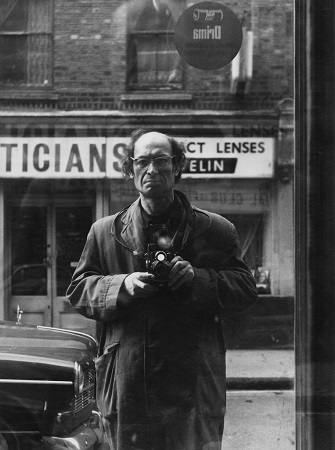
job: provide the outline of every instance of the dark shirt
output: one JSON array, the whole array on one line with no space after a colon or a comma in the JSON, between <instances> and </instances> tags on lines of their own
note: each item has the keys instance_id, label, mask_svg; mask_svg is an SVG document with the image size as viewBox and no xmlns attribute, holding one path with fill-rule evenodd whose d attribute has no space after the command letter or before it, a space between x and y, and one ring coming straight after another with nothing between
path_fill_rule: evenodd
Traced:
<instances>
[{"instance_id":1,"label":"dark shirt","mask_svg":"<svg viewBox=\"0 0 335 450\"><path fill-rule=\"evenodd\" d=\"M160 247L167 249L173 246L177 236L176 236L183 214L182 206L181 202L177 196L175 196L173 204L163 214L157 215L153 215L149 214L141 207L142 218L145 225L145 231L148 243L157 245Z\"/></svg>"}]
</instances>

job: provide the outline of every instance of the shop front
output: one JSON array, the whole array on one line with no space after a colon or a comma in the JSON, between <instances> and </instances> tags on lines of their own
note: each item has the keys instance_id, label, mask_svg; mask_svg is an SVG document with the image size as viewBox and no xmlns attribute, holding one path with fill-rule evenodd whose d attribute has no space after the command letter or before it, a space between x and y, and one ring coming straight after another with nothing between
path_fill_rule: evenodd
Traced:
<instances>
[{"instance_id":1,"label":"shop front","mask_svg":"<svg viewBox=\"0 0 335 450\"><path fill-rule=\"evenodd\" d=\"M8 117L4 121L3 134L0 138L0 232L1 244L0 264L1 318L14 320L18 310L23 311L21 322L26 323L70 328L95 333L95 323L73 312L66 300L65 292L78 261L89 229L93 221L119 210L138 197L132 183L123 179L120 167L120 160L131 130L138 127L130 118L111 117L57 116L47 115L38 117ZM268 118L254 118L250 127L250 117L231 117L223 123L216 119L216 128L206 126L206 118L197 118L198 123L190 123L190 119L171 117L169 122L162 116L161 123L153 124L152 117L140 124L149 129L155 128L171 134L184 142L189 162L187 170L177 188L183 191L195 206L215 212L228 218L235 224L240 237L243 256L257 277L260 292L270 303L272 298L289 297L293 305L294 278L293 271L293 240L292 183L277 176L281 144L278 115Z\"/></svg>"}]
</instances>

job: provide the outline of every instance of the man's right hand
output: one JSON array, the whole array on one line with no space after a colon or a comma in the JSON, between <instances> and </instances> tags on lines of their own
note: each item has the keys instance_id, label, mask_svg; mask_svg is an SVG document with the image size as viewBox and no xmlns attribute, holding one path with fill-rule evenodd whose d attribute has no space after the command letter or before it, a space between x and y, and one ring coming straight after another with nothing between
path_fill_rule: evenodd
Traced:
<instances>
[{"instance_id":1,"label":"man's right hand","mask_svg":"<svg viewBox=\"0 0 335 450\"><path fill-rule=\"evenodd\" d=\"M129 297L141 298L151 296L153 293L158 291L158 286L153 283L155 279L154 275L147 272L135 272L128 275L124 280L124 286L125 290Z\"/></svg>"}]
</instances>

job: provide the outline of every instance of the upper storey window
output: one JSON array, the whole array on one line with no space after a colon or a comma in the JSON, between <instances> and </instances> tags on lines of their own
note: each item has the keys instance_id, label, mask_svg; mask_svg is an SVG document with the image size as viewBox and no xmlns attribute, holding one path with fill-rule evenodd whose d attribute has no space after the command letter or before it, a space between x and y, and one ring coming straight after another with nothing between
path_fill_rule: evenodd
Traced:
<instances>
[{"instance_id":1,"label":"upper storey window","mask_svg":"<svg viewBox=\"0 0 335 450\"><path fill-rule=\"evenodd\" d=\"M0 85L6 85L7 87L30 86L36 87L47 86L51 85L52 43L52 0L1 0L0 5Z\"/></svg>"},{"instance_id":2,"label":"upper storey window","mask_svg":"<svg viewBox=\"0 0 335 450\"><path fill-rule=\"evenodd\" d=\"M183 88L183 73L180 58L173 44L173 32L175 24L175 20L172 13L172 2L163 3L159 0L148 0L141 3L141 9L136 11L130 11L128 16L128 31L127 72L127 85L129 90L177 90Z\"/></svg>"}]
</instances>

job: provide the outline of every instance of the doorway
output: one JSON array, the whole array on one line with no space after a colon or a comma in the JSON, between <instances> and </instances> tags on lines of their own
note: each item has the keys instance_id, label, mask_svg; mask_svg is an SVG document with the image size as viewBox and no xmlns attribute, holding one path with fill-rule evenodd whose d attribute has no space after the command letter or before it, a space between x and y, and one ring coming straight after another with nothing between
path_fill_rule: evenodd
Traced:
<instances>
[{"instance_id":1,"label":"doorway","mask_svg":"<svg viewBox=\"0 0 335 450\"><path fill-rule=\"evenodd\" d=\"M95 214L95 195L79 196L74 193L63 196L53 188L53 195L33 195L23 198L14 200L10 208L11 264L11 281L9 311L10 320L15 320L18 310L22 311L21 322L25 324L41 325L74 329L95 334L95 322L85 318L74 311L66 299L66 291L78 262L86 240L87 234L94 219Z\"/></svg>"}]
</instances>

